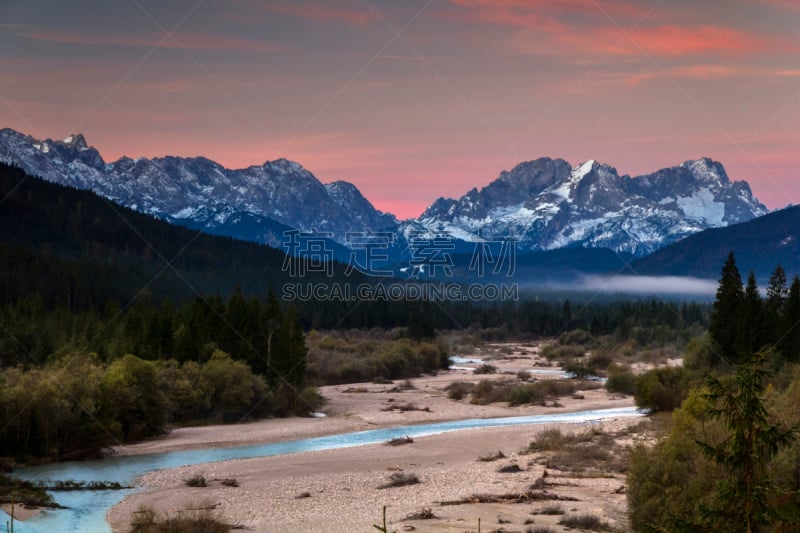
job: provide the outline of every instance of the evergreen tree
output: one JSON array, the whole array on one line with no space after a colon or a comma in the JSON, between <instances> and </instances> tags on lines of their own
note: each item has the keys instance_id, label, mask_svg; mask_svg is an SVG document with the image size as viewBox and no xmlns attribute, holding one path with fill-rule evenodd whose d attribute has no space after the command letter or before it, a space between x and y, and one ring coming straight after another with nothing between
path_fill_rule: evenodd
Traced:
<instances>
[{"instance_id":1,"label":"evergreen tree","mask_svg":"<svg viewBox=\"0 0 800 533\"><path fill-rule=\"evenodd\" d=\"M772 422L772 415L767 411L763 396L767 374L762 368L766 356L761 352L752 357L737 368L732 388L717 378L709 379L709 391L706 395L712 406L708 411L712 418L721 419L729 433L728 437L716 444L698 442L705 456L715 461L727 471L730 476L719 483L717 493L717 505L706 512L706 517L715 528L725 523L728 531L742 531L748 533L761 530L776 518L775 514L769 503L769 497L774 488L769 478L767 466L780 450L792 444L798 425L785 430Z\"/></svg>"},{"instance_id":2,"label":"evergreen tree","mask_svg":"<svg viewBox=\"0 0 800 533\"><path fill-rule=\"evenodd\" d=\"M307 350L304 333L297 319L294 308L290 307L283 315L280 328L277 333L276 345L270 369L272 373L271 377L273 382L282 382L293 388L299 395L299 390L303 383L307 360Z\"/></svg>"},{"instance_id":3,"label":"evergreen tree","mask_svg":"<svg viewBox=\"0 0 800 533\"><path fill-rule=\"evenodd\" d=\"M800 361L800 279L796 274L788 291L788 295L784 307L784 311L781 323L782 323L777 340L778 348L782 355L788 360L794 362Z\"/></svg>"},{"instance_id":4,"label":"evergreen tree","mask_svg":"<svg viewBox=\"0 0 800 533\"><path fill-rule=\"evenodd\" d=\"M769 340L764 334L763 323L763 305L757 284L754 272L751 270L749 274L744 296L744 305L742 311L742 315L743 337L742 341L743 345L742 349L750 353L758 352Z\"/></svg>"},{"instance_id":5,"label":"evergreen tree","mask_svg":"<svg viewBox=\"0 0 800 533\"><path fill-rule=\"evenodd\" d=\"M742 350L742 313L745 297L744 289L739 271L736 265L734 254L730 252L722 270L721 276L709 322L709 333L714 343L715 352L712 363L717 364L721 359L733 364L739 361L739 355Z\"/></svg>"},{"instance_id":6,"label":"evergreen tree","mask_svg":"<svg viewBox=\"0 0 800 533\"><path fill-rule=\"evenodd\" d=\"M766 290L766 300L764 306L764 333L768 343L775 344L781 335L783 307L788 294L786 275L782 266L778 265L775 269L770 278L768 286Z\"/></svg>"}]
</instances>

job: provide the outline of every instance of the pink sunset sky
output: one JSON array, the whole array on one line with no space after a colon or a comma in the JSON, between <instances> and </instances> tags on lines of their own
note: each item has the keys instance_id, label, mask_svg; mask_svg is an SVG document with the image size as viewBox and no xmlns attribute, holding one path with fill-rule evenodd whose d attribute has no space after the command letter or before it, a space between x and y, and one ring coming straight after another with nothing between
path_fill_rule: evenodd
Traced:
<instances>
[{"instance_id":1,"label":"pink sunset sky","mask_svg":"<svg viewBox=\"0 0 800 533\"><path fill-rule=\"evenodd\" d=\"M282 1L252 0L77 0L2 0L0 10L0 124L42 138L59 138L81 131L109 162L122 156L203 155L230 167L244 167L283 157L298 161L322 181L351 180L377 208L405 217L417 216L439 196L457 197L473 187L481 187L520 162L546 156L563 158L575 165L592 158L616 167L621 174L637 175L706 155L722 162L733 180L748 180L759 199L773 209L800 201L800 1L790 0L304 0Z\"/></svg>"}]
</instances>

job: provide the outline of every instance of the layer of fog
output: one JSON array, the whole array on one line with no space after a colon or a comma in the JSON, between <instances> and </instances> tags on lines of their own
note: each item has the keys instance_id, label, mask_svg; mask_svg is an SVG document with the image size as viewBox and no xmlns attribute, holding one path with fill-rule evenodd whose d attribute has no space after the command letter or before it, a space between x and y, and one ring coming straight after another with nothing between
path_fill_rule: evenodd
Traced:
<instances>
[{"instance_id":1,"label":"layer of fog","mask_svg":"<svg viewBox=\"0 0 800 533\"><path fill-rule=\"evenodd\" d=\"M586 291L606 293L666 295L713 296L716 292L719 281L692 277L667 276L600 275L588 275L571 282L548 284L551 289L575 291Z\"/></svg>"}]
</instances>

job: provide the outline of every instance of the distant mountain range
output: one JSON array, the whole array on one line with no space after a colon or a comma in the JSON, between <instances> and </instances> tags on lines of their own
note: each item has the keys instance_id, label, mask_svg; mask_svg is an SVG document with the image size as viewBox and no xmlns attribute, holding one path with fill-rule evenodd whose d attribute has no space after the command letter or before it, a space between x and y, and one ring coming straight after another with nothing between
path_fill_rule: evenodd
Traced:
<instances>
[{"instance_id":1,"label":"distant mountain range","mask_svg":"<svg viewBox=\"0 0 800 533\"><path fill-rule=\"evenodd\" d=\"M56 183L91 190L125 206L177 224L235 238L280 246L285 230L326 233L334 241L348 246L348 232L388 232L395 236L391 257L401 259L414 232L444 235L457 242L456 248L466 250L477 241L499 235L515 237L519 253L572 247L601 248L642 256L703 230L743 222L769 212L754 196L745 181L731 182L721 164L704 158L638 177L620 176L614 168L591 160L574 168L564 160L544 158L519 164L482 189L473 189L457 200L439 198L416 220L399 221L394 215L377 211L355 186L343 180L325 185L299 164L283 159L233 171L203 157L123 158L108 164L80 133L58 140L39 140L8 128L0 131L0 161L11 163L31 174Z\"/></svg>"},{"instance_id":2,"label":"distant mountain range","mask_svg":"<svg viewBox=\"0 0 800 533\"><path fill-rule=\"evenodd\" d=\"M564 160L544 158L518 165L481 190L473 189L457 200L439 198L417 221L428 229L441 229L452 235L463 238L479 234L513 234L519 238L523 249L549 250L572 246L609 249L641 256L703 230L746 221L769 212L752 194L746 181L731 182L721 164L704 158L634 178L619 175L613 167L590 160L574 168Z\"/></svg>"}]
</instances>

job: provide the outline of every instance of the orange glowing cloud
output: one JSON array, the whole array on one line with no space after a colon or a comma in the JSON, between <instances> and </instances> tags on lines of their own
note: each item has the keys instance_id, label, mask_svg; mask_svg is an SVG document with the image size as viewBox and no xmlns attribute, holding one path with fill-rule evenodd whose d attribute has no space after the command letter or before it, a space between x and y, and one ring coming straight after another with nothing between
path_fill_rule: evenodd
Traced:
<instances>
[{"instance_id":1,"label":"orange glowing cloud","mask_svg":"<svg viewBox=\"0 0 800 533\"><path fill-rule=\"evenodd\" d=\"M635 31L632 35L633 40L649 54L664 57L671 57L708 54L715 55L743 55L761 52L774 48L776 43L771 39L736 29L706 25L707 26L680 27L670 25L651 28L644 28ZM622 53L629 52L623 48Z\"/></svg>"},{"instance_id":2,"label":"orange glowing cloud","mask_svg":"<svg viewBox=\"0 0 800 533\"><path fill-rule=\"evenodd\" d=\"M691 56L737 57L773 51L798 51L797 43L736 28L712 25L679 25L671 22L667 12L650 11L640 6L621 1L603 2L587 0L450 0L451 5L459 9L439 13L443 18L476 24L500 26L515 29L507 40L514 53L560 56L636 56L645 54L657 57L672 58ZM592 15L592 22L589 26L580 17Z\"/></svg>"}]
</instances>

